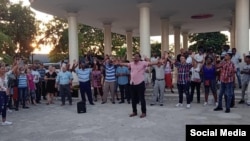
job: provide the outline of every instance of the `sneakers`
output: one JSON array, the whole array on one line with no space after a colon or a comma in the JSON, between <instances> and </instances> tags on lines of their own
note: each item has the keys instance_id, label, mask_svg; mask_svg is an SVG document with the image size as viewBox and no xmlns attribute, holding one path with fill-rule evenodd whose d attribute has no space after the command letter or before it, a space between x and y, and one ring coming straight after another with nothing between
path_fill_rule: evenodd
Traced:
<instances>
[{"instance_id":1,"label":"sneakers","mask_svg":"<svg viewBox=\"0 0 250 141\"><path fill-rule=\"evenodd\" d=\"M176 107L182 107L184 105L182 103L178 103L177 105L176 103Z\"/></svg>"},{"instance_id":2,"label":"sneakers","mask_svg":"<svg viewBox=\"0 0 250 141\"><path fill-rule=\"evenodd\" d=\"M4 122L2 122L2 126L5 126L12 125L12 122L6 121Z\"/></svg>"},{"instance_id":3,"label":"sneakers","mask_svg":"<svg viewBox=\"0 0 250 141\"><path fill-rule=\"evenodd\" d=\"M186 107L188 109L192 106L189 104L187 104Z\"/></svg>"},{"instance_id":4,"label":"sneakers","mask_svg":"<svg viewBox=\"0 0 250 141\"><path fill-rule=\"evenodd\" d=\"M204 102L203 106L207 106L208 103L206 102Z\"/></svg>"},{"instance_id":5,"label":"sneakers","mask_svg":"<svg viewBox=\"0 0 250 141\"><path fill-rule=\"evenodd\" d=\"M215 106L218 107L218 102L217 103L216 101Z\"/></svg>"},{"instance_id":6,"label":"sneakers","mask_svg":"<svg viewBox=\"0 0 250 141\"><path fill-rule=\"evenodd\" d=\"M12 110L8 109L7 112L12 113Z\"/></svg>"}]
</instances>

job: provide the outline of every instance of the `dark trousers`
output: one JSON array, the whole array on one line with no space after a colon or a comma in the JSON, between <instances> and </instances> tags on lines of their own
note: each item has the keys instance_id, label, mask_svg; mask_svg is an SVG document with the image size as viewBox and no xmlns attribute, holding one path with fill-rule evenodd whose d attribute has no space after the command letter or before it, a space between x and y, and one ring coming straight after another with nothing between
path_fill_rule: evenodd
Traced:
<instances>
[{"instance_id":1,"label":"dark trousers","mask_svg":"<svg viewBox=\"0 0 250 141\"><path fill-rule=\"evenodd\" d=\"M6 92L2 91L0 91L0 112L2 116L3 119L5 119L7 114L6 110L7 112L7 106L8 98L6 94Z\"/></svg>"},{"instance_id":2,"label":"dark trousers","mask_svg":"<svg viewBox=\"0 0 250 141\"><path fill-rule=\"evenodd\" d=\"M60 92L62 104L65 104L65 96L68 96L69 104L72 104L72 97L70 91L70 85L68 84L64 84L66 85L60 85Z\"/></svg>"},{"instance_id":3,"label":"dark trousers","mask_svg":"<svg viewBox=\"0 0 250 141\"><path fill-rule=\"evenodd\" d=\"M155 69L152 69L151 74L152 72L152 83L154 86L156 78L156 74Z\"/></svg>"},{"instance_id":4,"label":"dark trousers","mask_svg":"<svg viewBox=\"0 0 250 141\"><path fill-rule=\"evenodd\" d=\"M129 102L130 101L129 90L128 91L129 87L128 89L128 84L124 84L126 85L119 85L119 88L121 96L121 102L124 102L126 96L127 101Z\"/></svg>"},{"instance_id":5,"label":"dark trousers","mask_svg":"<svg viewBox=\"0 0 250 141\"><path fill-rule=\"evenodd\" d=\"M38 96L40 96L39 98L41 99L41 96L45 99L46 97L46 92L45 85L45 81L39 81L39 84L37 88L37 92L39 93Z\"/></svg>"},{"instance_id":6,"label":"dark trousers","mask_svg":"<svg viewBox=\"0 0 250 141\"><path fill-rule=\"evenodd\" d=\"M36 91L35 89L36 95L36 102L39 103L40 103L41 97L41 92L40 83L38 82L39 83L35 83L36 87Z\"/></svg>"},{"instance_id":7,"label":"dark trousers","mask_svg":"<svg viewBox=\"0 0 250 141\"><path fill-rule=\"evenodd\" d=\"M11 109L13 108L13 102L12 101L13 95L12 94L7 96L8 99L7 106L10 110Z\"/></svg>"},{"instance_id":8,"label":"dark trousers","mask_svg":"<svg viewBox=\"0 0 250 141\"><path fill-rule=\"evenodd\" d=\"M143 82L137 85L133 85L133 83L130 87L130 88L132 95L131 93L132 99L132 105L133 113L137 114L137 104L140 99L141 107L142 114L143 113L147 114L146 113L146 108L145 93L145 83L143 80Z\"/></svg>"},{"instance_id":9,"label":"dark trousers","mask_svg":"<svg viewBox=\"0 0 250 141\"><path fill-rule=\"evenodd\" d=\"M19 106L19 102L21 102L23 108L26 107L27 92L28 88L26 87L24 88L18 88L18 98L16 106L16 108L17 110Z\"/></svg>"},{"instance_id":10,"label":"dark trousers","mask_svg":"<svg viewBox=\"0 0 250 141\"><path fill-rule=\"evenodd\" d=\"M90 104L92 104L93 103L92 94L90 81L86 81L88 82L79 82L80 84L80 89L82 100L82 101L86 103L85 93L86 93Z\"/></svg>"},{"instance_id":11,"label":"dark trousers","mask_svg":"<svg viewBox=\"0 0 250 141\"><path fill-rule=\"evenodd\" d=\"M103 91L102 87L96 88L98 87L94 87L94 95L97 100L97 95L100 94L100 96L103 96Z\"/></svg>"},{"instance_id":12,"label":"dark trousers","mask_svg":"<svg viewBox=\"0 0 250 141\"><path fill-rule=\"evenodd\" d=\"M201 84L202 83L198 82L191 81L191 88L190 101L191 103L193 101L193 97L195 89L196 89L197 95L197 102L200 103L200 88Z\"/></svg>"},{"instance_id":13,"label":"dark trousers","mask_svg":"<svg viewBox=\"0 0 250 141\"><path fill-rule=\"evenodd\" d=\"M186 95L186 98L187 104L190 104L190 99L189 88L190 82L185 83L187 84L177 84L179 96L179 103L183 103L183 93L187 94Z\"/></svg>"}]
</instances>

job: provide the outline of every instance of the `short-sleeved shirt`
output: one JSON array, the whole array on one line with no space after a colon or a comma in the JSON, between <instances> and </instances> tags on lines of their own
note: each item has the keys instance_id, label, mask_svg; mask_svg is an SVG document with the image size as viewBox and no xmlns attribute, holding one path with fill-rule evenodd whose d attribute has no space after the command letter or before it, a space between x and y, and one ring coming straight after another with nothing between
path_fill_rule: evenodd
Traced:
<instances>
[{"instance_id":1,"label":"short-sleeved shirt","mask_svg":"<svg viewBox=\"0 0 250 141\"><path fill-rule=\"evenodd\" d=\"M230 83L234 81L235 67L232 61L228 62L223 61L220 65L222 66L220 73L220 81L224 83Z\"/></svg>"},{"instance_id":2,"label":"short-sleeved shirt","mask_svg":"<svg viewBox=\"0 0 250 141\"><path fill-rule=\"evenodd\" d=\"M115 77L116 71L116 66L112 65L110 65L106 64L105 67L105 81L108 82L115 82L116 80L116 75Z\"/></svg>"},{"instance_id":3,"label":"short-sleeved shirt","mask_svg":"<svg viewBox=\"0 0 250 141\"><path fill-rule=\"evenodd\" d=\"M206 65L204 65L202 69L203 73L203 76L205 80L215 80L216 78L216 69L214 65L211 66L211 68L206 67Z\"/></svg>"},{"instance_id":4,"label":"short-sleeved shirt","mask_svg":"<svg viewBox=\"0 0 250 141\"><path fill-rule=\"evenodd\" d=\"M39 81L44 81L45 73L46 75L46 70L43 68L39 69L36 70L39 72L40 76L39 80L40 79Z\"/></svg>"},{"instance_id":5,"label":"short-sleeved shirt","mask_svg":"<svg viewBox=\"0 0 250 141\"><path fill-rule=\"evenodd\" d=\"M31 73L34 77L34 81L33 79L34 83L38 83L39 82L40 74L38 71L32 70Z\"/></svg>"},{"instance_id":6,"label":"short-sleeved shirt","mask_svg":"<svg viewBox=\"0 0 250 141\"><path fill-rule=\"evenodd\" d=\"M128 63L128 65L131 69L131 78L130 83L134 85L137 85L143 82L144 80L144 74L149 63L145 61L138 61L137 63L133 62Z\"/></svg>"},{"instance_id":7,"label":"short-sleeved shirt","mask_svg":"<svg viewBox=\"0 0 250 141\"><path fill-rule=\"evenodd\" d=\"M242 76L242 80L241 78L242 82L243 83L249 83L250 79L250 74L247 74L243 73ZM249 72L250 72L250 63L248 66L247 64L243 66L242 71Z\"/></svg>"},{"instance_id":8,"label":"short-sleeved shirt","mask_svg":"<svg viewBox=\"0 0 250 141\"><path fill-rule=\"evenodd\" d=\"M156 79L164 79L165 77L165 73L164 66L163 65L159 66L161 67L155 66L154 67L156 74Z\"/></svg>"},{"instance_id":9,"label":"short-sleeved shirt","mask_svg":"<svg viewBox=\"0 0 250 141\"><path fill-rule=\"evenodd\" d=\"M192 68L192 64L188 63L185 63L183 64L179 62L176 62L175 65L177 68L178 75L177 80L177 84L185 84L189 82L190 82L190 69Z\"/></svg>"},{"instance_id":10,"label":"short-sleeved shirt","mask_svg":"<svg viewBox=\"0 0 250 141\"><path fill-rule=\"evenodd\" d=\"M201 62L204 60L204 55L203 54L199 55L201 54L195 54L194 59L198 62L200 63Z\"/></svg>"},{"instance_id":11,"label":"short-sleeved shirt","mask_svg":"<svg viewBox=\"0 0 250 141\"><path fill-rule=\"evenodd\" d=\"M240 64L239 59L241 59L240 55L238 54L236 54L232 56L231 61L234 63L235 67L235 68L239 68L240 67L239 64L239 62Z\"/></svg>"},{"instance_id":12,"label":"short-sleeved shirt","mask_svg":"<svg viewBox=\"0 0 250 141\"><path fill-rule=\"evenodd\" d=\"M27 74L28 84L28 88L31 90L35 90L35 84L33 80L34 80L34 76L31 74Z\"/></svg>"},{"instance_id":13,"label":"short-sleeved shirt","mask_svg":"<svg viewBox=\"0 0 250 141\"><path fill-rule=\"evenodd\" d=\"M119 67L121 66L117 67L116 72L116 74L128 74L123 76L118 76L117 79L118 84L120 85L124 85L130 83L128 82L129 76L128 78L129 72L128 68L123 66L124 67Z\"/></svg>"},{"instance_id":14,"label":"short-sleeved shirt","mask_svg":"<svg viewBox=\"0 0 250 141\"><path fill-rule=\"evenodd\" d=\"M55 80L57 76L57 73L55 72L52 73L48 72L44 75L48 78L54 78L54 80L47 80L47 86L50 85L48 86L53 86L54 87L56 80Z\"/></svg>"},{"instance_id":15,"label":"short-sleeved shirt","mask_svg":"<svg viewBox=\"0 0 250 141\"><path fill-rule=\"evenodd\" d=\"M58 83L61 85L65 85L70 83L71 81L72 79L73 81L73 76L71 72L67 71L63 72L64 71L60 71L57 76L56 81Z\"/></svg>"},{"instance_id":16,"label":"short-sleeved shirt","mask_svg":"<svg viewBox=\"0 0 250 141\"><path fill-rule=\"evenodd\" d=\"M90 78L92 70L91 68L87 68L83 69L76 69L76 73L78 77L79 82L86 82L90 80Z\"/></svg>"},{"instance_id":17,"label":"short-sleeved shirt","mask_svg":"<svg viewBox=\"0 0 250 141\"><path fill-rule=\"evenodd\" d=\"M93 70L92 73L92 80L93 86L94 88L98 88L102 86L101 80L102 76L102 72L99 70Z\"/></svg>"}]
</instances>

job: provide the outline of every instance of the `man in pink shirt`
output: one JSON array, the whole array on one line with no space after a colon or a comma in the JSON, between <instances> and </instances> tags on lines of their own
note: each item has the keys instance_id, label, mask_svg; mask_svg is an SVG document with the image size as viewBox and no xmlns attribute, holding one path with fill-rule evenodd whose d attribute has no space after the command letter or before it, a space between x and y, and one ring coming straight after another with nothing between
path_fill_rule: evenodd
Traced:
<instances>
[{"instance_id":1,"label":"man in pink shirt","mask_svg":"<svg viewBox=\"0 0 250 141\"><path fill-rule=\"evenodd\" d=\"M142 118L146 117L146 108L145 93L145 89L144 74L146 70L147 66L151 65L155 65L159 62L149 63L151 62L141 61L141 57L139 53L135 53L134 56L134 62L126 63L122 63L119 65L124 65L130 67L131 71L130 76L131 74L130 83L131 87L131 91L132 95L131 94L132 100L132 105L133 113L129 115L131 116L129 117L133 117L137 115L137 103L140 99L142 113L140 116L140 118Z\"/></svg>"}]
</instances>

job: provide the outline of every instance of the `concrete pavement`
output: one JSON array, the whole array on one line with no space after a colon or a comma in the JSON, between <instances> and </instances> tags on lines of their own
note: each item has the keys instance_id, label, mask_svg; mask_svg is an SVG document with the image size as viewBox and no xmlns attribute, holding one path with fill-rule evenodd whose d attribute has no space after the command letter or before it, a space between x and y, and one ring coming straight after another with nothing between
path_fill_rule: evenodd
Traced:
<instances>
[{"instance_id":1,"label":"concrete pavement","mask_svg":"<svg viewBox=\"0 0 250 141\"><path fill-rule=\"evenodd\" d=\"M74 99L72 107L67 104L62 107L59 100L54 104L47 106L43 100L43 103L36 106L30 105L30 109L21 109L8 114L7 119L13 122L13 125L9 126L0 126L0 141L185 141L185 124L249 124L250 118L249 107L245 105L237 105L231 109L231 113L224 113L224 111L217 112L213 111L214 105L209 105L205 108L202 104L193 103L190 110L185 108L186 107L178 108L174 107L178 100L176 91L176 94L171 96L165 95L165 105L161 107L157 105L153 106L149 106L149 100L147 100L147 117L142 119L139 118L140 112L140 105L138 105L138 117L128 117L132 110L131 104L111 104L111 102L105 104L101 104L100 100L93 105L87 105L87 113L81 114L77 114L76 109L76 103L79 99Z\"/></svg>"}]
</instances>

